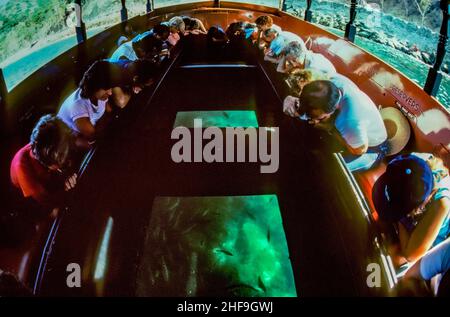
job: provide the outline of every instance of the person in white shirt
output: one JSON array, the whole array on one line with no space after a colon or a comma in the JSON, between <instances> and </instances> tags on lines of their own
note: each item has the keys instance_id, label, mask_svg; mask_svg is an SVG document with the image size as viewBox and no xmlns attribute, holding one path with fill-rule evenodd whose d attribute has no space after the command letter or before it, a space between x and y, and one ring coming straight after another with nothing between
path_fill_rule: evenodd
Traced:
<instances>
[{"instance_id":1,"label":"person in white shirt","mask_svg":"<svg viewBox=\"0 0 450 317\"><path fill-rule=\"evenodd\" d=\"M295 42L306 50L305 42L297 35L293 33L285 31L280 32L273 28L270 28L263 32L262 39L268 43L270 43L268 47L264 51L265 56L264 59L271 62L275 63L279 63L283 50L291 43Z\"/></svg>"},{"instance_id":2,"label":"person in white shirt","mask_svg":"<svg viewBox=\"0 0 450 317\"><path fill-rule=\"evenodd\" d=\"M93 63L85 73L77 89L65 100L61 106L57 115L63 120L66 125L74 131L81 140L90 142L94 141L98 132L96 128L99 121L107 112L111 112L111 108L107 101L112 94L112 89L114 85L111 80L110 71L110 65L108 61L101 60Z\"/></svg>"},{"instance_id":3,"label":"person in white shirt","mask_svg":"<svg viewBox=\"0 0 450 317\"><path fill-rule=\"evenodd\" d=\"M300 119L305 120L316 128L323 129L335 135L347 149L349 154L344 155L348 168L352 171L360 171L368 169L384 157L387 150L387 132L381 114L369 96L362 91L348 78L339 74L335 74L328 80L316 80L304 86L299 98L299 111Z\"/></svg>"},{"instance_id":4,"label":"person in white shirt","mask_svg":"<svg viewBox=\"0 0 450 317\"><path fill-rule=\"evenodd\" d=\"M281 53L281 58L279 61L277 69L278 72L287 73L294 73L300 69L314 69L331 75L332 74L336 73L336 69L332 63L320 53L315 53L311 51L306 49L306 46L303 41L301 42L296 41L288 44Z\"/></svg>"},{"instance_id":5,"label":"person in white shirt","mask_svg":"<svg viewBox=\"0 0 450 317\"><path fill-rule=\"evenodd\" d=\"M110 61L115 62L122 60L127 60L134 61L138 59L144 59L142 58L152 59L154 55L158 55L161 51L165 42L171 33L171 30L168 24L164 23L159 23L152 29L142 33L133 38L131 41L126 42L119 46L109 59Z\"/></svg>"},{"instance_id":6,"label":"person in white shirt","mask_svg":"<svg viewBox=\"0 0 450 317\"><path fill-rule=\"evenodd\" d=\"M133 48L133 44L132 41L127 41L119 46L114 52L109 59L112 61L117 61L125 59L132 61L134 61L138 59L138 57L135 52Z\"/></svg>"}]
</instances>

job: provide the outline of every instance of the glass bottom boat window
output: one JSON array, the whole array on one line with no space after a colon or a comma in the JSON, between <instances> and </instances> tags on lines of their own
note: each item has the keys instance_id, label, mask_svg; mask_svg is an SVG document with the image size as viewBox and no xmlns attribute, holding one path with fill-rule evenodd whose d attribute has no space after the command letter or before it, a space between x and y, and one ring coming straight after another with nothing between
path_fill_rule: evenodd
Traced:
<instances>
[{"instance_id":1,"label":"glass bottom boat window","mask_svg":"<svg viewBox=\"0 0 450 317\"><path fill-rule=\"evenodd\" d=\"M153 203L150 221L147 227L145 244L138 270L136 296L224 296L293 297L297 296L278 200L276 195L255 195L250 196L200 197L156 197Z\"/></svg>"},{"instance_id":2,"label":"glass bottom boat window","mask_svg":"<svg viewBox=\"0 0 450 317\"><path fill-rule=\"evenodd\" d=\"M201 119L202 126L203 128L212 127L226 128L227 127L258 127L258 123L255 111L224 111L194 111L178 112L175 119L174 128L182 126L189 128L194 128L194 119Z\"/></svg>"}]
</instances>

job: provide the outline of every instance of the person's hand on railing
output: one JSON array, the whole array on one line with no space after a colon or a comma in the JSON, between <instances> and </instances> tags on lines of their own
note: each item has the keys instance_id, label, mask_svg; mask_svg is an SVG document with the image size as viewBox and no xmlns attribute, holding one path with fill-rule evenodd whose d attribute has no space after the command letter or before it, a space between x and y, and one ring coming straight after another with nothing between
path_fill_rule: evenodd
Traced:
<instances>
[{"instance_id":1,"label":"person's hand on railing","mask_svg":"<svg viewBox=\"0 0 450 317\"><path fill-rule=\"evenodd\" d=\"M292 117L298 117L299 115L298 111L297 111L299 107L299 98L292 96L288 96L284 99L283 104L283 112L287 115L291 116Z\"/></svg>"},{"instance_id":2,"label":"person's hand on railing","mask_svg":"<svg viewBox=\"0 0 450 317\"><path fill-rule=\"evenodd\" d=\"M73 175L69 176L66 180L64 184L64 187L65 191L68 191L72 189L76 186L77 180L77 175L75 172Z\"/></svg>"}]
</instances>

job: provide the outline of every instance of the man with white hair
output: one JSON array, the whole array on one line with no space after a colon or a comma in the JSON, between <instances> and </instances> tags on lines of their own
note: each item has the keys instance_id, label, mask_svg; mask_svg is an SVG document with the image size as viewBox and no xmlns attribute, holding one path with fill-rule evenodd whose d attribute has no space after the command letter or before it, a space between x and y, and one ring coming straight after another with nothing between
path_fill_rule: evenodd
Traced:
<instances>
[{"instance_id":1,"label":"man with white hair","mask_svg":"<svg viewBox=\"0 0 450 317\"><path fill-rule=\"evenodd\" d=\"M178 16L176 16L172 18L167 22L162 22L165 23L170 29L170 34L167 40L172 46L176 45L176 44L180 39L180 34L184 34L185 30L185 24L182 18Z\"/></svg>"}]
</instances>

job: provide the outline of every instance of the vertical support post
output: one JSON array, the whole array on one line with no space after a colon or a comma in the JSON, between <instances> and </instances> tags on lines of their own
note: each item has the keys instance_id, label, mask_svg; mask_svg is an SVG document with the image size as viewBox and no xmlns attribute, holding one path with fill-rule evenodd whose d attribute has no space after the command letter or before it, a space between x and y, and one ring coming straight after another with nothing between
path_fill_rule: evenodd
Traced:
<instances>
[{"instance_id":1,"label":"vertical support post","mask_svg":"<svg viewBox=\"0 0 450 317\"><path fill-rule=\"evenodd\" d=\"M449 5L447 0L441 0L441 8L443 12L443 17L441 26L440 30L440 34L438 43L435 62L433 66L429 71L424 88L425 92L432 96L436 96L437 95L442 78L442 73L440 70L442 64L446 53L446 47L448 39L449 9Z\"/></svg>"},{"instance_id":2,"label":"vertical support post","mask_svg":"<svg viewBox=\"0 0 450 317\"><path fill-rule=\"evenodd\" d=\"M305 11L304 20L308 22L311 22L312 20L312 12L311 10L312 0L307 0L307 6Z\"/></svg>"},{"instance_id":3,"label":"vertical support post","mask_svg":"<svg viewBox=\"0 0 450 317\"><path fill-rule=\"evenodd\" d=\"M152 11L153 11L154 7L153 6L153 1L147 0L146 5L146 12L149 13Z\"/></svg>"},{"instance_id":4,"label":"vertical support post","mask_svg":"<svg viewBox=\"0 0 450 317\"><path fill-rule=\"evenodd\" d=\"M82 7L81 0L75 0L75 4L76 22L76 34L78 43L81 43L87 40L86 28L82 18Z\"/></svg>"},{"instance_id":5,"label":"vertical support post","mask_svg":"<svg viewBox=\"0 0 450 317\"><path fill-rule=\"evenodd\" d=\"M4 78L3 71L0 67L0 125L1 123L0 131L6 131L6 111L7 103L8 91L6 85L5 79Z\"/></svg>"},{"instance_id":6,"label":"vertical support post","mask_svg":"<svg viewBox=\"0 0 450 317\"><path fill-rule=\"evenodd\" d=\"M121 16L121 21L124 22L128 20L128 12L126 6L126 0L121 0L122 7L120 12Z\"/></svg>"},{"instance_id":7,"label":"vertical support post","mask_svg":"<svg viewBox=\"0 0 450 317\"><path fill-rule=\"evenodd\" d=\"M214 7L218 7L216 8L220 7L220 0L214 0Z\"/></svg>"},{"instance_id":8,"label":"vertical support post","mask_svg":"<svg viewBox=\"0 0 450 317\"><path fill-rule=\"evenodd\" d=\"M286 1L284 0L279 0L279 10L282 11L286 12Z\"/></svg>"},{"instance_id":9,"label":"vertical support post","mask_svg":"<svg viewBox=\"0 0 450 317\"><path fill-rule=\"evenodd\" d=\"M351 0L350 11L350 19L346 26L345 31L345 38L346 38L353 43L356 35L356 28L353 23L354 23L356 16L357 0Z\"/></svg>"}]
</instances>

